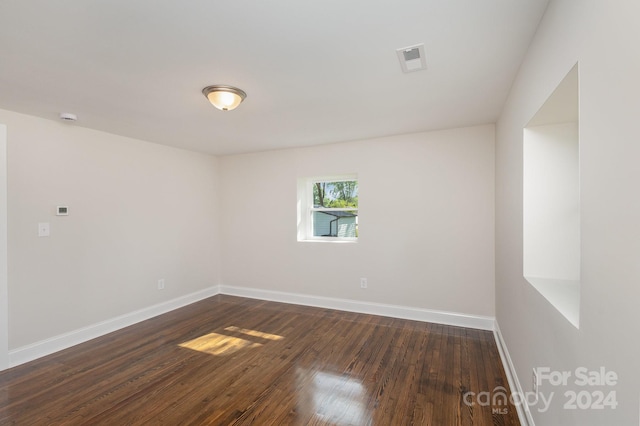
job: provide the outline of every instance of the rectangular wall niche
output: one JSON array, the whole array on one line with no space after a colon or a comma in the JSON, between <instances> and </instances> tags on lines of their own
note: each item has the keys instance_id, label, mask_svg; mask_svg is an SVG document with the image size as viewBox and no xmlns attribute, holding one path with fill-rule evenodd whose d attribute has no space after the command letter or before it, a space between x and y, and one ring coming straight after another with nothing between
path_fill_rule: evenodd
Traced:
<instances>
[{"instance_id":1,"label":"rectangular wall niche","mask_svg":"<svg viewBox=\"0 0 640 426\"><path fill-rule=\"evenodd\" d=\"M523 132L523 256L523 275L549 302L575 326L579 326L580 278L580 198L579 175L579 103L578 65L576 64L526 126Z\"/></svg>"}]
</instances>

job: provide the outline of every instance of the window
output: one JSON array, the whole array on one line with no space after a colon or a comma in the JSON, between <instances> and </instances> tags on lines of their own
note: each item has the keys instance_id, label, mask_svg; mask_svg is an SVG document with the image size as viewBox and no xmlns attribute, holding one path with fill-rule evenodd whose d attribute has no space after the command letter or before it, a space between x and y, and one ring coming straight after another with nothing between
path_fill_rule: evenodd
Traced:
<instances>
[{"instance_id":1,"label":"window","mask_svg":"<svg viewBox=\"0 0 640 426\"><path fill-rule=\"evenodd\" d=\"M298 240L352 241L358 240L358 182L355 175L324 178L312 178L302 179L299 183L299 193Z\"/></svg>"}]
</instances>

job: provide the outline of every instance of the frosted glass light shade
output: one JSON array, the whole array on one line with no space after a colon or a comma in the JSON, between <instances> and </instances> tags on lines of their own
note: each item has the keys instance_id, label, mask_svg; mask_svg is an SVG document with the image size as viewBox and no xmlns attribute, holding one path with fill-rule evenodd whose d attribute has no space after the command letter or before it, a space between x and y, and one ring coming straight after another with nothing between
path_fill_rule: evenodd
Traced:
<instances>
[{"instance_id":1,"label":"frosted glass light shade","mask_svg":"<svg viewBox=\"0 0 640 426\"><path fill-rule=\"evenodd\" d=\"M203 93L214 107L215 106L218 110L228 111L235 109L246 97L246 93L239 89L231 86L217 85L209 86L203 89Z\"/></svg>"}]
</instances>

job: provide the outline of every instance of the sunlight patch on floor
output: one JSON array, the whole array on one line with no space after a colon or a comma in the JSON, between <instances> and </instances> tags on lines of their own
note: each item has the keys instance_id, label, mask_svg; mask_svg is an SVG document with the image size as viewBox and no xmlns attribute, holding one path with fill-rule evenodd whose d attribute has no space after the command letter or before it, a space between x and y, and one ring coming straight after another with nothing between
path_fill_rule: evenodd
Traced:
<instances>
[{"instance_id":1,"label":"sunlight patch on floor","mask_svg":"<svg viewBox=\"0 0 640 426\"><path fill-rule=\"evenodd\" d=\"M223 356L232 354L242 349L260 347L262 344L235 337L214 333L210 333L205 335L181 344L178 346L185 348L202 352L213 355Z\"/></svg>"},{"instance_id":2,"label":"sunlight patch on floor","mask_svg":"<svg viewBox=\"0 0 640 426\"><path fill-rule=\"evenodd\" d=\"M233 326L229 326L223 330L230 331L245 334L251 336L258 337L270 340L280 340L284 338L283 336L262 332L254 330L246 329Z\"/></svg>"},{"instance_id":3,"label":"sunlight patch on floor","mask_svg":"<svg viewBox=\"0 0 640 426\"><path fill-rule=\"evenodd\" d=\"M245 338L237 337L233 335L213 332L179 344L180 347L206 353L211 355L224 356L230 355L244 349L256 348L261 346L270 340L274 341L283 339L285 337L260 331L231 326L224 328L225 331L237 334L242 334L248 336ZM254 340L261 340L264 342L259 342Z\"/></svg>"}]
</instances>

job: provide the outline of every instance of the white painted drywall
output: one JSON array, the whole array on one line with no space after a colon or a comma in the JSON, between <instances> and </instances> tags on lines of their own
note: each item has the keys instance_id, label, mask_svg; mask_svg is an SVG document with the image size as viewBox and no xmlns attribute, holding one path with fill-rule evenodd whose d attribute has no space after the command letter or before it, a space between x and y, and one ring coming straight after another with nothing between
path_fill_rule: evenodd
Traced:
<instances>
[{"instance_id":1,"label":"white painted drywall","mask_svg":"<svg viewBox=\"0 0 640 426\"><path fill-rule=\"evenodd\" d=\"M61 122L42 119L0 110L0 123L6 123L8 134L9 310L9 348L14 349L198 291L218 284L219 260L217 235L218 209L218 177L217 158L90 130ZM39 238L37 232L38 222L50 222L50 237ZM55 216L56 205L69 206L69 216ZM157 280L165 278L165 290L157 290Z\"/></svg>"},{"instance_id":2,"label":"white painted drywall","mask_svg":"<svg viewBox=\"0 0 640 426\"><path fill-rule=\"evenodd\" d=\"M7 266L7 235L8 231L7 226L7 161L6 126L0 123L0 370L6 369L9 365L8 332L8 289Z\"/></svg>"},{"instance_id":3,"label":"white painted drywall","mask_svg":"<svg viewBox=\"0 0 640 426\"><path fill-rule=\"evenodd\" d=\"M555 395L550 409L543 414L533 407L533 417L537 425L638 425L640 386L640 341L638 337L638 301L640 297L640 199L638 195L640 146L637 125L640 112L640 57L638 53L640 1L567 0L552 0L524 61L496 128L496 312L498 321L520 381L527 392L531 390L531 371L535 366L573 372L582 366L594 370L604 367L619 374L619 383L613 387L581 387L578 391L615 391L620 405L614 410L564 410L566 388L543 384L539 391ZM558 312L523 278L522 165L522 142L523 128L576 62L579 62L580 84L581 289L580 312L580 330L576 329Z\"/></svg>"},{"instance_id":4,"label":"white painted drywall","mask_svg":"<svg viewBox=\"0 0 640 426\"><path fill-rule=\"evenodd\" d=\"M236 286L489 316L494 315L494 126L484 126L391 137L307 148L220 157L222 184L222 284ZM356 173L359 181L359 239L356 243L297 242L297 184L300 177L341 175ZM368 289L360 289L360 277L368 278Z\"/></svg>"},{"instance_id":5,"label":"white painted drywall","mask_svg":"<svg viewBox=\"0 0 640 426\"><path fill-rule=\"evenodd\" d=\"M565 280L580 280L580 223L578 123L565 123L525 128L524 133L524 151L523 156L524 166L524 216L523 220L524 234L524 276Z\"/></svg>"}]
</instances>

